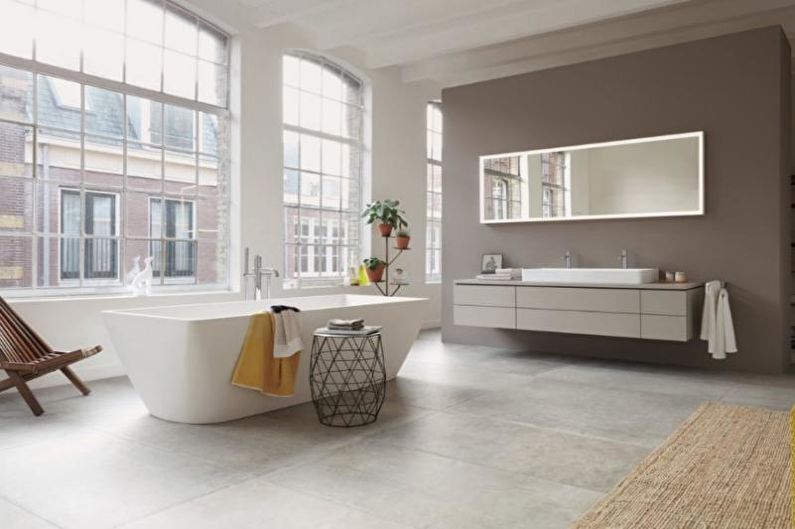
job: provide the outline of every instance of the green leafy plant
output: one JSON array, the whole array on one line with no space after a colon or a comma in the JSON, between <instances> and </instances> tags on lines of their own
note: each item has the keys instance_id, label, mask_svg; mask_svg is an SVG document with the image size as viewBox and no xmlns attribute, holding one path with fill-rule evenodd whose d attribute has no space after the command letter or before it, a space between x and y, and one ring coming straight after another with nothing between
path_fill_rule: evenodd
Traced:
<instances>
[{"instance_id":1,"label":"green leafy plant","mask_svg":"<svg viewBox=\"0 0 795 529\"><path fill-rule=\"evenodd\" d=\"M409 225L404 217L405 211L399 208L399 200L386 199L382 201L376 201L366 205L361 216L366 219L368 224L372 224L376 222L390 226L396 229L400 229Z\"/></svg>"},{"instance_id":2,"label":"green leafy plant","mask_svg":"<svg viewBox=\"0 0 795 529\"><path fill-rule=\"evenodd\" d=\"M396 237L410 237L410 233L408 229L404 228L400 228L396 233Z\"/></svg>"},{"instance_id":3,"label":"green leafy plant","mask_svg":"<svg viewBox=\"0 0 795 529\"><path fill-rule=\"evenodd\" d=\"M385 261L377 257L370 257L363 260L365 267L370 270L376 270L382 265L386 265Z\"/></svg>"}]
</instances>

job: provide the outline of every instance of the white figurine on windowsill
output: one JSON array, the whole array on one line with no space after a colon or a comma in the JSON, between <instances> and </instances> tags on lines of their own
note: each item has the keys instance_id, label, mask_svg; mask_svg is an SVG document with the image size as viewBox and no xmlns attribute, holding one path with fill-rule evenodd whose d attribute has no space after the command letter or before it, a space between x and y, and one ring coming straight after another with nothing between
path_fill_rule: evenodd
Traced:
<instances>
[{"instance_id":1,"label":"white figurine on windowsill","mask_svg":"<svg viewBox=\"0 0 795 529\"><path fill-rule=\"evenodd\" d=\"M148 257L144 259L145 266L143 270L135 276L130 285L130 287L134 295L138 296L143 295L151 295L151 287L153 280L152 257Z\"/></svg>"},{"instance_id":2,"label":"white figurine on windowsill","mask_svg":"<svg viewBox=\"0 0 795 529\"><path fill-rule=\"evenodd\" d=\"M141 272L140 261L140 256L137 256L132 259L132 267L125 276L124 281L124 286L130 287L133 281L137 275Z\"/></svg>"}]
</instances>

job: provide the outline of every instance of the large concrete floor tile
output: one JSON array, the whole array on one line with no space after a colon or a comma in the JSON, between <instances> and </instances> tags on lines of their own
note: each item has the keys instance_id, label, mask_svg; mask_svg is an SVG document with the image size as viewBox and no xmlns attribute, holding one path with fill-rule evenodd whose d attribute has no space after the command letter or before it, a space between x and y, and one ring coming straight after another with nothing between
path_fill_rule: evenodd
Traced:
<instances>
[{"instance_id":1,"label":"large concrete floor tile","mask_svg":"<svg viewBox=\"0 0 795 529\"><path fill-rule=\"evenodd\" d=\"M260 478L256 478L219 491L123 526L126 529L172 529L179 528L202 529L263 529L268 528L291 529L411 529L406 525L396 523L313 496L287 489Z\"/></svg>"},{"instance_id":2,"label":"large concrete floor tile","mask_svg":"<svg viewBox=\"0 0 795 529\"><path fill-rule=\"evenodd\" d=\"M447 411L511 420L551 429L576 433L654 448L672 432L676 427L695 410L703 400L695 397L671 395L606 388L547 379L536 379L526 389L494 392L451 407Z\"/></svg>"},{"instance_id":3,"label":"large concrete floor tile","mask_svg":"<svg viewBox=\"0 0 795 529\"><path fill-rule=\"evenodd\" d=\"M725 395L722 400L728 403L762 407L783 410L788 410L795 405L795 385L787 387L738 383L733 385Z\"/></svg>"},{"instance_id":4,"label":"large concrete floor tile","mask_svg":"<svg viewBox=\"0 0 795 529\"><path fill-rule=\"evenodd\" d=\"M539 379L559 380L577 384L586 384L598 387L639 391L679 396L690 396L707 400L719 400L730 388L733 384L719 373L687 369L680 369L661 366L639 365L620 362L587 362L564 367L540 374Z\"/></svg>"},{"instance_id":5,"label":"large concrete floor tile","mask_svg":"<svg viewBox=\"0 0 795 529\"><path fill-rule=\"evenodd\" d=\"M440 410L483 394L483 391L455 385L441 384L415 378L409 374L405 374L388 383L387 398L390 402L395 402L410 406L435 410Z\"/></svg>"},{"instance_id":6,"label":"large concrete floor tile","mask_svg":"<svg viewBox=\"0 0 795 529\"><path fill-rule=\"evenodd\" d=\"M3 470L3 478L0 482L0 496L66 529L100 529L108 528L207 493L241 479L241 474L174 452L154 449L99 432L81 432L27 446L0 450L0 466Z\"/></svg>"},{"instance_id":7,"label":"large concrete floor tile","mask_svg":"<svg viewBox=\"0 0 795 529\"><path fill-rule=\"evenodd\" d=\"M374 441L366 441L336 450L314 463L268 474L264 477L273 483L415 526L436 528L515 527L564 527L602 495L593 491L440 456L416 449L411 449Z\"/></svg>"},{"instance_id":8,"label":"large concrete floor tile","mask_svg":"<svg viewBox=\"0 0 795 529\"><path fill-rule=\"evenodd\" d=\"M0 498L0 526L4 529L58 529L56 526L9 502Z\"/></svg>"},{"instance_id":9,"label":"large concrete floor tile","mask_svg":"<svg viewBox=\"0 0 795 529\"><path fill-rule=\"evenodd\" d=\"M648 448L538 428L523 424L491 418L442 412L378 434L373 439L403 447L419 449L444 456L508 471L524 473L541 478L599 491L608 492L648 454Z\"/></svg>"}]
</instances>

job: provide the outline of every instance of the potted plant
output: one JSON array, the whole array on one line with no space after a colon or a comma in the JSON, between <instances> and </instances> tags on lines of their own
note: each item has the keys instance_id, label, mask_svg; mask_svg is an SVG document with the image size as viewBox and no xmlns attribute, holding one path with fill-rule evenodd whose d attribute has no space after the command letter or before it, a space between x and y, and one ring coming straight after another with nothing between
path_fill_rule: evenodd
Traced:
<instances>
[{"instance_id":1,"label":"potted plant","mask_svg":"<svg viewBox=\"0 0 795 529\"><path fill-rule=\"evenodd\" d=\"M368 278L373 283L380 282L386 265L384 261L377 257L370 257L363 260Z\"/></svg>"},{"instance_id":2,"label":"potted plant","mask_svg":"<svg viewBox=\"0 0 795 529\"><path fill-rule=\"evenodd\" d=\"M393 229L400 229L409 225L404 217L405 211L398 208L399 204L399 200L386 199L382 201L376 201L367 205L362 213L362 217L367 219L367 224L372 224L376 223L381 236L388 237L391 235Z\"/></svg>"},{"instance_id":3,"label":"potted plant","mask_svg":"<svg viewBox=\"0 0 795 529\"><path fill-rule=\"evenodd\" d=\"M409 248L410 236L409 231L405 228L401 228L397 231L395 240L396 248L401 250L405 250Z\"/></svg>"}]
</instances>

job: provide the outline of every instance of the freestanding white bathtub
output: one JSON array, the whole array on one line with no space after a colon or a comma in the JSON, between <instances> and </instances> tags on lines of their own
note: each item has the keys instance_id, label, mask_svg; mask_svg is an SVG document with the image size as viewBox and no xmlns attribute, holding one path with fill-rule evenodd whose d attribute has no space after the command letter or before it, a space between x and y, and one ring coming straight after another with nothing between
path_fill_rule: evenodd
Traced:
<instances>
[{"instance_id":1,"label":"freestanding white bathtub","mask_svg":"<svg viewBox=\"0 0 795 529\"><path fill-rule=\"evenodd\" d=\"M420 330L425 298L391 297L340 294L334 295L172 306L126 310L111 310L102 312L114 346L133 385L151 414L159 418L176 422L200 424L228 421L302 403L311 400L308 378L309 362L313 331L325 325L329 319L363 317L368 325L381 325L386 364L387 378L395 378ZM232 386L231 377L252 314L268 309L273 304L291 305L300 308L300 320L305 348L302 354L295 395L289 397L270 397L253 390Z\"/></svg>"}]
</instances>

